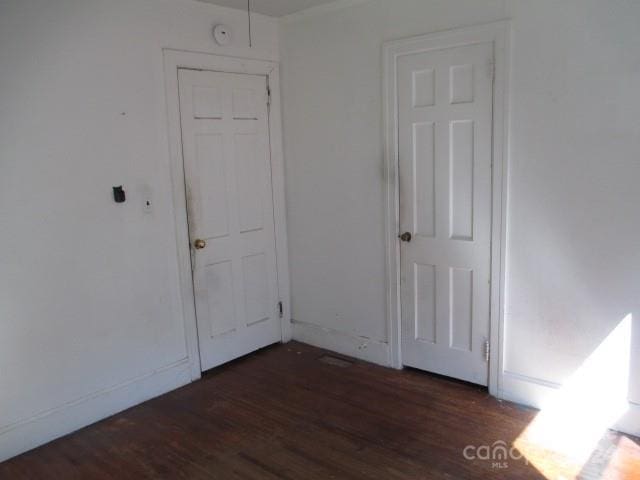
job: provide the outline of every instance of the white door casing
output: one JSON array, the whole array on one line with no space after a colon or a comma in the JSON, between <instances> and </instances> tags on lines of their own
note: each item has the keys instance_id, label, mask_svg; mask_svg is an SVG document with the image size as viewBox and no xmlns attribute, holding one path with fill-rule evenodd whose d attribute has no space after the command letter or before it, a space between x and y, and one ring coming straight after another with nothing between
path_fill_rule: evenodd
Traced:
<instances>
[{"instance_id":1,"label":"white door casing","mask_svg":"<svg viewBox=\"0 0 640 480\"><path fill-rule=\"evenodd\" d=\"M178 69L179 99L192 271L201 367L203 371L267 345L280 341L282 337L278 306L277 267L269 137L267 76ZM196 241L204 241L204 248L196 248Z\"/></svg>"},{"instance_id":2,"label":"white door casing","mask_svg":"<svg viewBox=\"0 0 640 480\"><path fill-rule=\"evenodd\" d=\"M399 133L399 107L398 62L403 56L449 48L482 43L493 44L494 58L492 129L491 251L490 325L489 392L501 398L504 366L503 360L504 318L504 277L506 257L508 154L509 71L511 22L507 19L480 25L460 28L386 42L383 47L384 85L385 154L386 198L385 219L387 282L387 316L391 366L402 369L404 353L401 342L401 243L398 238L400 231Z\"/></svg>"},{"instance_id":3,"label":"white door casing","mask_svg":"<svg viewBox=\"0 0 640 480\"><path fill-rule=\"evenodd\" d=\"M400 232L411 232L412 241L400 243L401 340L403 364L483 385L488 384L488 363L485 355L490 333L491 219L492 108L494 51L492 41L438 49L401 56L397 59Z\"/></svg>"}]
</instances>

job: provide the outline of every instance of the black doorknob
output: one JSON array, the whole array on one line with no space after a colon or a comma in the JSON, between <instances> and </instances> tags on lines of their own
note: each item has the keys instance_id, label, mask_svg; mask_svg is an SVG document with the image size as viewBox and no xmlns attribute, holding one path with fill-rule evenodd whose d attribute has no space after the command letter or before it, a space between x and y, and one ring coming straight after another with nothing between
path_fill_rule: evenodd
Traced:
<instances>
[{"instance_id":1,"label":"black doorknob","mask_svg":"<svg viewBox=\"0 0 640 480\"><path fill-rule=\"evenodd\" d=\"M404 242L410 242L412 238L412 234L410 232L406 232L400 235L399 236L400 240Z\"/></svg>"}]
</instances>

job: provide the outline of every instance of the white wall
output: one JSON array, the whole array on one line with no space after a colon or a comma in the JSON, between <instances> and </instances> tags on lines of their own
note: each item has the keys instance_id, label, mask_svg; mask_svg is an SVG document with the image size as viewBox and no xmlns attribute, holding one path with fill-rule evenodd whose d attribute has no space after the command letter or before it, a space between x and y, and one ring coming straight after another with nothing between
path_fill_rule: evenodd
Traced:
<instances>
[{"instance_id":1,"label":"white wall","mask_svg":"<svg viewBox=\"0 0 640 480\"><path fill-rule=\"evenodd\" d=\"M529 385L563 384L627 314L634 315L634 335L630 379L630 398L640 405L640 217L637 210L640 203L640 91L640 3L632 0L599 1L589 0L531 2L525 0L511 3L509 15L514 17L509 215L505 315L506 331L503 390L511 397L539 404L540 393ZM634 425L625 427L640 433L640 412L636 406Z\"/></svg>"},{"instance_id":2,"label":"white wall","mask_svg":"<svg viewBox=\"0 0 640 480\"><path fill-rule=\"evenodd\" d=\"M282 58L287 205L292 293L292 317L295 338L340 350L379 363L388 364L385 274L384 220L385 210L382 97L382 45L384 41L465 25L487 22L505 16L504 0L393 0L372 0L353 7L283 22L282 30Z\"/></svg>"},{"instance_id":3,"label":"white wall","mask_svg":"<svg viewBox=\"0 0 640 480\"><path fill-rule=\"evenodd\" d=\"M635 316L632 398L640 403L640 217L637 210L640 203L640 93L640 3L632 0L393 0L371 0L355 6L312 16L300 16L283 24L284 117L293 318L298 322L293 335L326 346L338 345L348 353L363 356L353 336L369 337L383 343L387 341L384 270L384 205L381 48L383 41L506 18L513 18L512 56L510 162L505 316L506 327L504 396L536 404L536 385L554 386L566 380L628 312ZM383 347L374 361L387 362Z\"/></svg>"},{"instance_id":4,"label":"white wall","mask_svg":"<svg viewBox=\"0 0 640 480\"><path fill-rule=\"evenodd\" d=\"M268 59L278 59L277 22L263 16L253 16L253 50L246 49L247 13L184 0L1 0L0 5L0 321L0 460L58 435L189 381L177 271L175 232L171 199L162 51L164 47ZM210 35L211 25L221 22L233 27L234 43L226 49L215 49ZM141 191L147 185L155 202L153 214L143 214ZM128 201L120 205L113 203L111 186L124 184Z\"/></svg>"}]
</instances>

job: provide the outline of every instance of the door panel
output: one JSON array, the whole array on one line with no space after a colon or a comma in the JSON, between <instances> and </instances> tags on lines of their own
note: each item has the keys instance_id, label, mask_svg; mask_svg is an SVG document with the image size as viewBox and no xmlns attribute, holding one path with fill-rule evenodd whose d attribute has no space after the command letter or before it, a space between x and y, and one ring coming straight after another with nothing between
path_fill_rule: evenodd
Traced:
<instances>
[{"instance_id":1,"label":"door panel","mask_svg":"<svg viewBox=\"0 0 640 480\"><path fill-rule=\"evenodd\" d=\"M193 235L197 238L208 236L215 238L229 236L229 223L228 196L226 186L226 166L224 160L224 137L219 134L210 134L208 135L195 135L196 148L194 169L200 173L197 177L190 179L191 190L200 192L197 198L191 198L191 202L200 202L201 206L194 204L190 206L193 213L191 218L194 229ZM207 235L199 235L206 230Z\"/></svg>"},{"instance_id":2,"label":"door panel","mask_svg":"<svg viewBox=\"0 0 640 480\"><path fill-rule=\"evenodd\" d=\"M433 237L435 233L435 221L436 217L435 206L435 124L431 122L413 124L413 151L415 183L421 187L413 190L415 198L411 200L415 208L413 222L413 230L415 234L425 237Z\"/></svg>"},{"instance_id":3,"label":"door panel","mask_svg":"<svg viewBox=\"0 0 640 480\"><path fill-rule=\"evenodd\" d=\"M206 370L282 339L278 311L277 279L270 158L266 76L184 70L179 72L180 109L190 238L199 345L202 369ZM204 240L204 248L194 249L195 240Z\"/></svg>"},{"instance_id":4,"label":"door panel","mask_svg":"<svg viewBox=\"0 0 640 480\"><path fill-rule=\"evenodd\" d=\"M491 165L493 65L493 43L483 43L424 52L400 57L397 64L400 201L400 232L411 232L411 242L401 242L401 335L403 364L485 385L488 380L488 368L484 353L485 342L489 337L490 254L491 222Z\"/></svg>"},{"instance_id":5,"label":"door panel","mask_svg":"<svg viewBox=\"0 0 640 480\"><path fill-rule=\"evenodd\" d=\"M450 239L473 241L473 196L474 122L470 120L450 122L450 146L451 150L450 157Z\"/></svg>"},{"instance_id":6,"label":"door panel","mask_svg":"<svg viewBox=\"0 0 640 480\"><path fill-rule=\"evenodd\" d=\"M436 311L435 307L436 303L436 269L435 265L425 265L414 262L414 282L415 290L413 293L415 300L415 312L414 316L415 334L415 338L421 342L436 343Z\"/></svg>"},{"instance_id":7,"label":"door panel","mask_svg":"<svg viewBox=\"0 0 640 480\"><path fill-rule=\"evenodd\" d=\"M263 229L263 222L264 218L262 193L268 185L264 185L271 179L267 174L264 155L260 155L265 146L261 144L259 136L252 133L234 134L234 144L236 159L235 165L236 169L238 200L239 228L242 233Z\"/></svg>"}]
</instances>

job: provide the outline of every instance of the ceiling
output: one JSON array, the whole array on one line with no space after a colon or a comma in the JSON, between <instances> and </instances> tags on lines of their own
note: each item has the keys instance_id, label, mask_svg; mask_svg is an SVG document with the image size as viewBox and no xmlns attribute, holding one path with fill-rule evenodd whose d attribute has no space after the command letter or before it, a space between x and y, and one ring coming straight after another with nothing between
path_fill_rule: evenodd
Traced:
<instances>
[{"instance_id":1,"label":"ceiling","mask_svg":"<svg viewBox=\"0 0 640 480\"><path fill-rule=\"evenodd\" d=\"M335 0L250 0L251 4L251 11L274 17L280 17L313 7L319 5L333 2ZM200 0L205 2L238 9L247 10L247 0Z\"/></svg>"}]
</instances>

